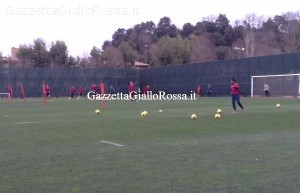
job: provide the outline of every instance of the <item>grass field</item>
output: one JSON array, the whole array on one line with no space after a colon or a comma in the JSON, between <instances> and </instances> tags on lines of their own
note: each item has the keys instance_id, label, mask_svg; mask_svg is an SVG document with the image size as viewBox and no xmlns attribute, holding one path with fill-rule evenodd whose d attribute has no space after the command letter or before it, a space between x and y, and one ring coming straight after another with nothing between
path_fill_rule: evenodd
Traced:
<instances>
[{"instance_id":1,"label":"grass field","mask_svg":"<svg viewBox=\"0 0 300 193\"><path fill-rule=\"evenodd\" d=\"M89 193L248 193L298 193L300 185L300 99L259 99L241 98L242 102L247 109L246 113L231 114L230 98L223 98L201 98L195 101L141 101L136 103L127 101L108 101L107 108L103 110L99 101L56 99L48 102L45 108L41 99L29 99L26 104L21 100L15 100L11 102L0 100L0 193L74 193L78 192ZM219 108L223 110L222 119L214 119L215 111ZM145 118L141 117L140 113L145 110L150 114ZM190 117L195 112L198 116L198 120L191 120ZM106 141L119 144L124 146L118 146L101 142ZM93 113L97 107L101 109L100 115ZM279 109L274 106L278 103L282 104Z\"/></svg>"}]
</instances>

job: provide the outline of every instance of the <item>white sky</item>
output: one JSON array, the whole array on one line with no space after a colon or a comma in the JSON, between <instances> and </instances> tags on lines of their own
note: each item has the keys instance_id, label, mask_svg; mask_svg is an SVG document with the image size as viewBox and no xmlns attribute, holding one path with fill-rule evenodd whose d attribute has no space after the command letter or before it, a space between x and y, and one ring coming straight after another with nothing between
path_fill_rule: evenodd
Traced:
<instances>
[{"instance_id":1,"label":"white sky","mask_svg":"<svg viewBox=\"0 0 300 193\"><path fill-rule=\"evenodd\" d=\"M272 17L275 15L280 15L289 11L294 12L300 10L300 0L184 0L175 0L171 1L165 0L79 0L21 0L0 0L0 52L5 56L10 55L10 47L17 47L21 44L32 44L34 39L39 38L43 38L49 45L57 40L64 40L68 48L69 54L75 56L82 56L89 53L93 46L101 47L105 40L110 40L114 32L119 28L123 28L127 29L142 22L151 21L157 24L160 18L166 16L170 17L172 23L181 28L183 24L189 22L194 25L204 17L214 15L225 14L232 24L236 20L243 20L247 14L255 13L259 16Z\"/></svg>"}]
</instances>

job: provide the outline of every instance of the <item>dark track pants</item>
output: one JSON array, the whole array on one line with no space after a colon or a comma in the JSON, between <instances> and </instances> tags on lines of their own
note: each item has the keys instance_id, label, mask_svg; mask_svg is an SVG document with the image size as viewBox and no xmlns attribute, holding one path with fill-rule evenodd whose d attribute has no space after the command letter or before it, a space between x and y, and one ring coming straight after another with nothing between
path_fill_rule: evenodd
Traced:
<instances>
[{"instance_id":1,"label":"dark track pants","mask_svg":"<svg viewBox=\"0 0 300 193\"><path fill-rule=\"evenodd\" d=\"M232 95L232 106L235 111L236 111L236 101L237 103L241 108L242 109L244 109L241 103L240 102L240 95Z\"/></svg>"}]
</instances>

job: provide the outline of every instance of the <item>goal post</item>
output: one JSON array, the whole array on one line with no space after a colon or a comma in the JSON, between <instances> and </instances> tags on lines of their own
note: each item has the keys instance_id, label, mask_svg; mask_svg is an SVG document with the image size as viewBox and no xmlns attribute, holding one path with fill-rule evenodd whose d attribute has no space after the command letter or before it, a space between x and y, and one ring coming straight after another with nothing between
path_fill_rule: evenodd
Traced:
<instances>
[{"instance_id":1,"label":"goal post","mask_svg":"<svg viewBox=\"0 0 300 193\"><path fill-rule=\"evenodd\" d=\"M264 83L268 84L270 88L269 91L272 97L283 97L290 98L299 97L300 95L300 74L282 74L278 75L269 75L255 76L251 76L251 97L261 97L265 96L264 87Z\"/></svg>"},{"instance_id":2,"label":"goal post","mask_svg":"<svg viewBox=\"0 0 300 193\"><path fill-rule=\"evenodd\" d=\"M5 99L10 100L10 96L11 98L10 93L0 93L0 100Z\"/></svg>"}]
</instances>

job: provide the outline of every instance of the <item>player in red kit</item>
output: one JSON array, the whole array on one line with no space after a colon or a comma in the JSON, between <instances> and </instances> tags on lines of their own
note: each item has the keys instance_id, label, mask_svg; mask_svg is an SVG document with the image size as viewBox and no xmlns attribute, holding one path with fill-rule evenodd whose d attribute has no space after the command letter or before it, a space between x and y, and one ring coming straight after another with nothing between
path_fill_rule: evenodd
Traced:
<instances>
[{"instance_id":1,"label":"player in red kit","mask_svg":"<svg viewBox=\"0 0 300 193\"><path fill-rule=\"evenodd\" d=\"M51 94L50 96L51 92L51 87L48 85L47 84L45 89L47 100L50 100L51 98Z\"/></svg>"},{"instance_id":2,"label":"player in red kit","mask_svg":"<svg viewBox=\"0 0 300 193\"><path fill-rule=\"evenodd\" d=\"M82 96L83 94L83 89L84 88L80 87L78 89L78 98L79 100Z\"/></svg>"},{"instance_id":3,"label":"player in red kit","mask_svg":"<svg viewBox=\"0 0 300 193\"><path fill-rule=\"evenodd\" d=\"M9 94L9 100L11 100L13 96L12 95L12 86L10 85L8 85L7 91Z\"/></svg>"},{"instance_id":4,"label":"player in red kit","mask_svg":"<svg viewBox=\"0 0 300 193\"><path fill-rule=\"evenodd\" d=\"M238 83L237 83L235 79L232 79L231 82L231 94L232 98L233 114L237 113L236 112L236 101L237 103L244 112L245 110L240 101L240 90L239 92L240 87Z\"/></svg>"},{"instance_id":5,"label":"player in red kit","mask_svg":"<svg viewBox=\"0 0 300 193\"><path fill-rule=\"evenodd\" d=\"M135 86L133 82L131 81L130 81L128 89L131 101L138 101L136 99L136 95Z\"/></svg>"},{"instance_id":6,"label":"player in red kit","mask_svg":"<svg viewBox=\"0 0 300 193\"><path fill-rule=\"evenodd\" d=\"M75 92L76 91L74 86L72 86L70 91L70 95L69 99L72 98L74 98Z\"/></svg>"},{"instance_id":7,"label":"player in red kit","mask_svg":"<svg viewBox=\"0 0 300 193\"><path fill-rule=\"evenodd\" d=\"M149 85L147 85L144 89L144 94L149 95L151 90Z\"/></svg>"},{"instance_id":8,"label":"player in red kit","mask_svg":"<svg viewBox=\"0 0 300 193\"><path fill-rule=\"evenodd\" d=\"M94 84L92 86L92 90L96 96L97 93L97 86L98 85Z\"/></svg>"}]
</instances>

